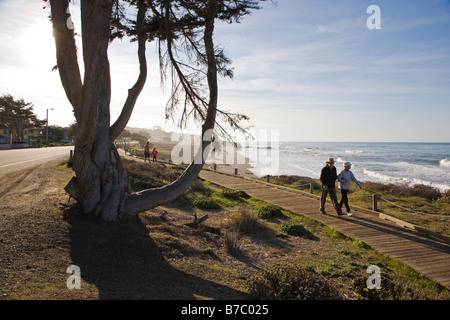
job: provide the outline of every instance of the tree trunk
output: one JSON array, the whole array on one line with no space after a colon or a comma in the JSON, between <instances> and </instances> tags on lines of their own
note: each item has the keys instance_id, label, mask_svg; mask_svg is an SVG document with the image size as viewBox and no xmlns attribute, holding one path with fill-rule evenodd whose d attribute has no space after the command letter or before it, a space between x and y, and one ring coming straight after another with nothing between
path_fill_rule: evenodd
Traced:
<instances>
[{"instance_id":1,"label":"tree trunk","mask_svg":"<svg viewBox=\"0 0 450 320\"><path fill-rule=\"evenodd\" d=\"M79 128L73 159L73 168L76 175L65 188L70 195L77 200L83 211L109 221L123 220L132 217L141 212L172 201L182 194L196 178L204 163L203 153L207 153L211 140L206 138L193 161L181 176L174 182L161 188L150 189L134 194L127 192L128 179L113 143L127 123L139 94L144 86L147 70L145 59L145 41L143 27L146 7L144 0L137 1L139 6L137 26L139 50L138 55L140 66L140 74L134 87L129 90L129 95L119 118L114 125L110 127L110 106L111 88L110 71L107 50L110 37L109 30L113 0L81 0L83 57L85 73L82 84L78 64L73 29L68 28L66 23L70 16L68 12L68 0L50 0L51 10L57 55L57 62L61 80L67 96L73 107ZM207 57L208 69L207 75L210 92L209 106L202 130L202 135L214 127L217 103L217 66L212 39L216 9L216 1L210 0L208 4L208 16L206 20L205 35L204 39Z\"/></svg>"},{"instance_id":2,"label":"tree trunk","mask_svg":"<svg viewBox=\"0 0 450 320\"><path fill-rule=\"evenodd\" d=\"M119 157L110 139L110 109L111 85L107 52L109 40L109 26L112 7L112 0L81 1L83 55L85 69L84 82L82 86L81 104L75 107L79 129L73 159L73 166L76 176L66 188L81 206L84 212L97 216L105 220L118 220L117 214L120 202L124 195L123 179L124 174Z\"/></svg>"}]
</instances>

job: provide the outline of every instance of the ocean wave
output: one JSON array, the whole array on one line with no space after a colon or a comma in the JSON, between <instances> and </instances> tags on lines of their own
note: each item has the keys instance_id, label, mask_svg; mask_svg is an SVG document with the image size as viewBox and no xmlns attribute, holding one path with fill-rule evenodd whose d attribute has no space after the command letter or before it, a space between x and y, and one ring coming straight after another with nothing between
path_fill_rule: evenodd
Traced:
<instances>
[{"instance_id":1,"label":"ocean wave","mask_svg":"<svg viewBox=\"0 0 450 320\"><path fill-rule=\"evenodd\" d=\"M439 163L441 165L439 166L450 167L450 159L446 158L441 160L440 161Z\"/></svg>"},{"instance_id":2,"label":"ocean wave","mask_svg":"<svg viewBox=\"0 0 450 320\"><path fill-rule=\"evenodd\" d=\"M362 150L345 150L345 153L349 153L353 154L364 153L364 151Z\"/></svg>"},{"instance_id":3,"label":"ocean wave","mask_svg":"<svg viewBox=\"0 0 450 320\"><path fill-rule=\"evenodd\" d=\"M367 176L375 178L384 182L393 183L406 183L409 181L408 180L404 178L391 175L385 174L378 172L366 169L364 169L363 172Z\"/></svg>"},{"instance_id":4,"label":"ocean wave","mask_svg":"<svg viewBox=\"0 0 450 320\"><path fill-rule=\"evenodd\" d=\"M300 175L313 176L317 176L321 173L316 171L318 170L313 170L304 166L302 166L296 163L289 163L288 166L295 169L296 173L294 174ZM285 174L293 174L290 172L286 171ZM282 172L283 172L283 170L279 170ZM298 169L298 173L297 171Z\"/></svg>"},{"instance_id":5,"label":"ocean wave","mask_svg":"<svg viewBox=\"0 0 450 320\"><path fill-rule=\"evenodd\" d=\"M399 177L365 169L363 171L365 175L374 178L379 182L383 182L395 184L405 184L409 186L413 186L417 184L429 186L437 189L443 192L450 190L450 185L446 184L439 183L435 183L416 178L409 179L404 177Z\"/></svg>"}]
</instances>

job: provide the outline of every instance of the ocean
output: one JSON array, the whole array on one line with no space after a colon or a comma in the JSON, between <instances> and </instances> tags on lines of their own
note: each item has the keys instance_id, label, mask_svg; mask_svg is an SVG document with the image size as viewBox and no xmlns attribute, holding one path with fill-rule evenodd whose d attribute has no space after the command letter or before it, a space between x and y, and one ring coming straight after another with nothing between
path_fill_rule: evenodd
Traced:
<instances>
[{"instance_id":1,"label":"ocean","mask_svg":"<svg viewBox=\"0 0 450 320\"><path fill-rule=\"evenodd\" d=\"M269 148L256 148L248 154L253 167L252 171L256 176L275 175L297 175L318 178L321 170L328 158L334 158L338 174L343 168L343 163L349 160L352 164L352 171L357 179L362 182L370 181L375 182L412 185L421 184L431 186L442 191L450 189L450 143L371 143L349 142L281 142Z\"/></svg>"}]
</instances>

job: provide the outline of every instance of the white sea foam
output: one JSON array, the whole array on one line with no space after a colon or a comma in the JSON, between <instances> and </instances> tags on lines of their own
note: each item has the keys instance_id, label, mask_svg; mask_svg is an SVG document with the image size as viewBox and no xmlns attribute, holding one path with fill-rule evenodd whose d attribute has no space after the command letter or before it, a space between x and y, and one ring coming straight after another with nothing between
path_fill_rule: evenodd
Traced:
<instances>
[{"instance_id":1,"label":"white sea foam","mask_svg":"<svg viewBox=\"0 0 450 320\"><path fill-rule=\"evenodd\" d=\"M440 161L439 163L441 165L439 166L450 167L450 159L446 158L441 160Z\"/></svg>"},{"instance_id":2,"label":"white sea foam","mask_svg":"<svg viewBox=\"0 0 450 320\"><path fill-rule=\"evenodd\" d=\"M416 178L409 178L401 177L385 174L378 172L370 170L364 169L364 174L377 180L376 182L383 182L395 184L405 184L409 186L413 186L417 184L429 186L437 189L443 192L450 190L450 184L436 183Z\"/></svg>"},{"instance_id":3,"label":"white sea foam","mask_svg":"<svg viewBox=\"0 0 450 320\"><path fill-rule=\"evenodd\" d=\"M408 180L404 178L391 175L385 174L378 172L366 169L363 170L363 171L366 176L372 177L380 181L391 183L408 183Z\"/></svg>"},{"instance_id":4,"label":"white sea foam","mask_svg":"<svg viewBox=\"0 0 450 320\"><path fill-rule=\"evenodd\" d=\"M364 151L362 150L345 150L346 153L356 154L360 153L364 153Z\"/></svg>"},{"instance_id":5,"label":"white sea foam","mask_svg":"<svg viewBox=\"0 0 450 320\"><path fill-rule=\"evenodd\" d=\"M298 173L298 175L312 176L314 177L319 175L321 173L317 171L295 163L289 163L289 166L299 170Z\"/></svg>"}]
</instances>

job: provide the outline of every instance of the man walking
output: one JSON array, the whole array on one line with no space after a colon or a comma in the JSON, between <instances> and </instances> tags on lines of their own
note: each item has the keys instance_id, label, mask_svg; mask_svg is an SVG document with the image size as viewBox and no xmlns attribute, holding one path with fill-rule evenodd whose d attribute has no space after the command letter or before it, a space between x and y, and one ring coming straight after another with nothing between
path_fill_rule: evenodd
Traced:
<instances>
[{"instance_id":1,"label":"man walking","mask_svg":"<svg viewBox=\"0 0 450 320\"><path fill-rule=\"evenodd\" d=\"M327 194L329 194L334 207L338 215L343 215L341 208L337 200L336 192L335 187L335 182L337 178L337 172L334 166L334 158L329 158L326 162L327 164L321 171L320 179L322 183L322 193L321 198L320 211L324 214L326 214L325 210L325 206Z\"/></svg>"}]
</instances>

